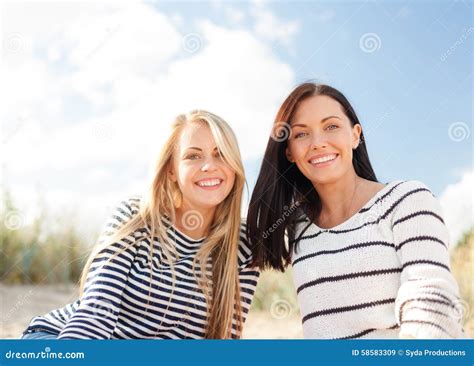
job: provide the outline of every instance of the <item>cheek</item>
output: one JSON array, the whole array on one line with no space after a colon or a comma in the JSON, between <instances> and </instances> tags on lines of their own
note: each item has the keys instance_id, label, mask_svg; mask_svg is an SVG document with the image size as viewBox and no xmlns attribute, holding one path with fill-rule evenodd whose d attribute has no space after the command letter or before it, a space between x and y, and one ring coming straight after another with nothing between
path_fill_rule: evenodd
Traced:
<instances>
[{"instance_id":1,"label":"cheek","mask_svg":"<svg viewBox=\"0 0 474 366\"><path fill-rule=\"evenodd\" d=\"M352 156L352 143L351 136L345 135L341 135L337 137L332 141L332 145L335 146L339 150L341 154L347 156L345 157L351 158Z\"/></svg>"},{"instance_id":2,"label":"cheek","mask_svg":"<svg viewBox=\"0 0 474 366\"><path fill-rule=\"evenodd\" d=\"M229 168L228 167L224 167L223 170L226 177L226 181L227 181L226 187L229 189L234 185L235 179L235 172Z\"/></svg>"},{"instance_id":3,"label":"cheek","mask_svg":"<svg viewBox=\"0 0 474 366\"><path fill-rule=\"evenodd\" d=\"M227 195L231 190L234 184L235 180L235 172L227 165L221 162L219 164L219 169L221 173L225 179L224 191L225 191Z\"/></svg>"},{"instance_id":4,"label":"cheek","mask_svg":"<svg viewBox=\"0 0 474 366\"><path fill-rule=\"evenodd\" d=\"M193 182L193 168L190 166L184 164L180 164L178 168L178 181L181 188L185 188L191 186L192 186Z\"/></svg>"},{"instance_id":5,"label":"cheek","mask_svg":"<svg viewBox=\"0 0 474 366\"><path fill-rule=\"evenodd\" d=\"M297 161L305 157L307 149L307 144L306 144L302 141L297 141L299 142L294 142L289 144L288 147L289 151L292 155L293 159Z\"/></svg>"}]
</instances>

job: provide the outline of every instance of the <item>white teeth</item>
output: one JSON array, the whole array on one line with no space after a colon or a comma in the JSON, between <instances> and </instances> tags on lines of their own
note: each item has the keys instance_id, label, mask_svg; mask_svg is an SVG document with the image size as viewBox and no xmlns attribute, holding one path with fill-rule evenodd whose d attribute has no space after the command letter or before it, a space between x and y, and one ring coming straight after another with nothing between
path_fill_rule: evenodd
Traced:
<instances>
[{"instance_id":1,"label":"white teeth","mask_svg":"<svg viewBox=\"0 0 474 366\"><path fill-rule=\"evenodd\" d=\"M336 154L332 154L327 156L315 159L313 159L309 162L312 164L316 164L325 162L333 160L338 156Z\"/></svg>"},{"instance_id":2,"label":"white teeth","mask_svg":"<svg viewBox=\"0 0 474 366\"><path fill-rule=\"evenodd\" d=\"M221 183L221 180L219 179L212 179L210 180L206 180L198 182L198 185L201 186L215 186Z\"/></svg>"}]
</instances>

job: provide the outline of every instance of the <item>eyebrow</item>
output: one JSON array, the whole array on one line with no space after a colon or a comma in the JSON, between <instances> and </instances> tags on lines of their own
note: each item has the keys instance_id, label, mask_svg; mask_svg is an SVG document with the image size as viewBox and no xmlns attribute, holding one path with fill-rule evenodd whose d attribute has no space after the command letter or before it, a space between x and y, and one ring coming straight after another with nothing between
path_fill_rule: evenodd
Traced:
<instances>
[{"instance_id":1,"label":"eyebrow","mask_svg":"<svg viewBox=\"0 0 474 366\"><path fill-rule=\"evenodd\" d=\"M201 148L197 147L189 147L184 150L186 150L195 149L193 150L203 151ZM215 147L214 148L213 150L217 150L219 148Z\"/></svg>"},{"instance_id":2,"label":"eyebrow","mask_svg":"<svg viewBox=\"0 0 474 366\"><path fill-rule=\"evenodd\" d=\"M320 121L322 123L332 118L336 118L340 120L340 117L333 115L332 116L328 116L324 118ZM303 124L295 124L290 127L307 127L307 125Z\"/></svg>"}]
</instances>

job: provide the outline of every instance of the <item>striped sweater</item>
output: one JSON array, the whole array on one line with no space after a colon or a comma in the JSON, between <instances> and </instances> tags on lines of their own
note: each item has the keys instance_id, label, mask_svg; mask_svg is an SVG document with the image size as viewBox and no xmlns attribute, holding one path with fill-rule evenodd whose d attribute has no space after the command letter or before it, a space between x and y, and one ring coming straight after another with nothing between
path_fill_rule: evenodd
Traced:
<instances>
[{"instance_id":1,"label":"striped sweater","mask_svg":"<svg viewBox=\"0 0 474 366\"><path fill-rule=\"evenodd\" d=\"M354 215L346 221L330 229L323 229L308 220L297 227L296 238L307 227L292 255L293 274L299 302L305 338L345 339L356 338L395 338L408 336L418 338L459 338L464 336L461 324L461 306L457 284L450 271L447 229L442 219L440 205L426 186L418 181L396 181L386 185Z\"/></svg>"},{"instance_id":2,"label":"striped sweater","mask_svg":"<svg viewBox=\"0 0 474 366\"><path fill-rule=\"evenodd\" d=\"M150 240L144 236L149 232L147 228L136 231L125 238L101 251L94 260L86 280L83 296L74 302L44 315L33 318L25 333L38 329L58 335L58 339L162 339L203 338L207 322L205 298L197 283L192 271L192 264L198 250L204 239L193 240L170 225L168 235L174 241L179 257L174 265L176 279L172 297L172 275L170 267L162 261L162 249L155 239L152 265L149 260ZM258 270L250 267L251 253L244 235L245 229L241 226L241 237L238 258L242 311L244 322L249 309L259 275ZM139 211L139 197L133 197L121 203L107 224L103 235L108 236ZM122 248L124 243L133 244L106 264L105 261ZM150 267L153 266L151 297L148 309L146 308L150 286ZM236 319L234 318L232 338L237 338L236 329Z\"/></svg>"}]
</instances>

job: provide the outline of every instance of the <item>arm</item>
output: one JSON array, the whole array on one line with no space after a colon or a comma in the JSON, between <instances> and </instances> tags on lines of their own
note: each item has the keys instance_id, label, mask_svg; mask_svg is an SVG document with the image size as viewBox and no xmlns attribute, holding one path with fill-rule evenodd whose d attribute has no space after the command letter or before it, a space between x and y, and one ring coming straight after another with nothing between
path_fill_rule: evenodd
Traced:
<instances>
[{"instance_id":1,"label":"arm","mask_svg":"<svg viewBox=\"0 0 474 366\"><path fill-rule=\"evenodd\" d=\"M130 268L136 254L136 248L133 244L134 239L132 234L100 250L94 258L87 275L83 293L80 299L80 304L59 335L57 339L110 339L116 324L120 307L122 293L125 286ZM99 241L99 246L109 236L113 234L125 223L131 219L134 214L130 202L123 201L116 209L107 223Z\"/></svg>"},{"instance_id":2,"label":"arm","mask_svg":"<svg viewBox=\"0 0 474 366\"><path fill-rule=\"evenodd\" d=\"M243 305L243 311L244 313L243 322L245 322L247 313L248 313L254 294L257 285L260 272L258 267L251 267L252 259L252 253L247 239L246 238L246 231L245 224L242 224L240 235L240 239L238 257L239 278L240 284L241 294L240 294Z\"/></svg>"},{"instance_id":3,"label":"arm","mask_svg":"<svg viewBox=\"0 0 474 366\"><path fill-rule=\"evenodd\" d=\"M448 244L449 240L447 230L442 217L441 208L438 202L431 192L420 182L407 182L408 187L395 204L392 219L392 227L396 250L402 266L401 281L395 304L397 320L400 326L400 338L456 338L463 337L461 308L457 284L450 270Z\"/></svg>"}]
</instances>

